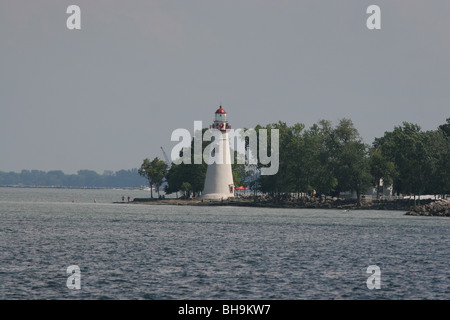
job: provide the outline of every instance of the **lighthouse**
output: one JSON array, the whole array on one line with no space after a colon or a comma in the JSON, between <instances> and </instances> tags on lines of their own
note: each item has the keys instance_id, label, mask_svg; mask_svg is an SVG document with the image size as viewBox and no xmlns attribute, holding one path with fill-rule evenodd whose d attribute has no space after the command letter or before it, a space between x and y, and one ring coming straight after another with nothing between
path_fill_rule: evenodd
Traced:
<instances>
[{"instance_id":1,"label":"lighthouse","mask_svg":"<svg viewBox=\"0 0 450 320\"><path fill-rule=\"evenodd\" d=\"M217 140L216 145L212 152L221 151L218 155L212 154L220 159L219 160L208 164L202 199L224 200L234 196L234 186L231 165L231 158L229 141L228 136L228 130L232 128L227 121L227 112L220 106L215 113L215 118L214 123L209 127L214 132L214 136Z\"/></svg>"}]
</instances>

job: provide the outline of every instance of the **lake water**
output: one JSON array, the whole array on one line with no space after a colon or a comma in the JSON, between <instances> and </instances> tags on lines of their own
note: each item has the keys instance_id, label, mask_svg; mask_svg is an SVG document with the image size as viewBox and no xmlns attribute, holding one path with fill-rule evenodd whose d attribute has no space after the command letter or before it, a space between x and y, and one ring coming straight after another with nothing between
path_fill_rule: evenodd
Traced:
<instances>
[{"instance_id":1,"label":"lake water","mask_svg":"<svg viewBox=\"0 0 450 320\"><path fill-rule=\"evenodd\" d=\"M137 190L88 190L74 189L0 188L0 299L287 299L450 299L449 243L450 219L442 217L418 217L406 216L401 211L353 211L309 209L263 209L259 208L168 206L125 204L111 204L123 196L146 197L148 192ZM79 265L81 290L69 289L66 284L69 276L66 272L70 265ZM367 280L371 275L366 269L373 264L380 268L380 289L368 289Z\"/></svg>"}]
</instances>

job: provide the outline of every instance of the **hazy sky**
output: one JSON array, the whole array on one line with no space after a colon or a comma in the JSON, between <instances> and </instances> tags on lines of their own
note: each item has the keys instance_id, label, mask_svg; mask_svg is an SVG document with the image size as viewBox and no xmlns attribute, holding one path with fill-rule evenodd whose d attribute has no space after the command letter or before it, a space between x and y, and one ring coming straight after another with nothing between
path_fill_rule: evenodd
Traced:
<instances>
[{"instance_id":1,"label":"hazy sky","mask_svg":"<svg viewBox=\"0 0 450 320\"><path fill-rule=\"evenodd\" d=\"M160 147L164 147L168 156L175 143L170 141L172 131L177 128L193 129L193 120L202 120L205 127L213 121L214 113L221 103L227 111L230 123L235 129L282 121L292 124L299 122L309 126L324 118L335 123L343 117L351 118L367 144L404 121L418 123L425 130L436 129L450 114L450 1L434 0L373 1L299 0L230 0L128 1L108 0L34 1L0 0L0 171L19 171L23 169L56 170L73 173L81 169L90 169L99 172L139 167L145 157L163 157ZM73 3L81 7L81 30L68 30L66 8ZM373 3L381 7L381 30L368 30L366 8Z\"/></svg>"}]
</instances>

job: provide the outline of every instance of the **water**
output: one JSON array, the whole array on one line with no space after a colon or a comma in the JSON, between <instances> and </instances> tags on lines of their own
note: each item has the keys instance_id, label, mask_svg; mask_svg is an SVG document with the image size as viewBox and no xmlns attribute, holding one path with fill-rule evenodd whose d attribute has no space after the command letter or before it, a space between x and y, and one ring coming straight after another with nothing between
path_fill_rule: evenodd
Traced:
<instances>
[{"instance_id":1,"label":"water","mask_svg":"<svg viewBox=\"0 0 450 320\"><path fill-rule=\"evenodd\" d=\"M354 211L347 213L340 210L239 208L235 207L203 207L112 204L123 196L144 197L149 193L138 190L92 190L0 188L0 299L450 299L449 240L450 219L439 217L413 217L397 211ZM81 272L81 290L71 290L66 286L68 275L65 270L71 265L79 265ZM376 264L381 270L381 289L369 290L366 283L368 277L367 268Z\"/></svg>"}]
</instances>

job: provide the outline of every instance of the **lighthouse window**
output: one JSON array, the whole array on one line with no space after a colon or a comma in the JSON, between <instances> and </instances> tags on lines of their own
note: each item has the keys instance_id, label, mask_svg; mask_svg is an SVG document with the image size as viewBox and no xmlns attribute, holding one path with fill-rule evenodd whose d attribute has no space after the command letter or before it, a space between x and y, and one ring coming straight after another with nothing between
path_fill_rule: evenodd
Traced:
<instances>
[{"instance_id":1,"label":"lighthouse window","mask_svg":"<svg viewBox=\"0 0 450 320\"><path fill-rule=\"evenodd\" d=\"M215 157L215 147L214 147L211 152L211 157ZM212 136L211 139L212 144L215 140L215 136Z\"/></svg>"},{"instance_id":2,"label":"lighthouse window","mask_svg":"<svg viewBox=\"0 0 450 320\"><path fill-rule=\"evenodd\" d=\"M226 121L226 114L216 114L216 121L222 121L220 122L225 121Z\"/></svg>"}]
</instances>

